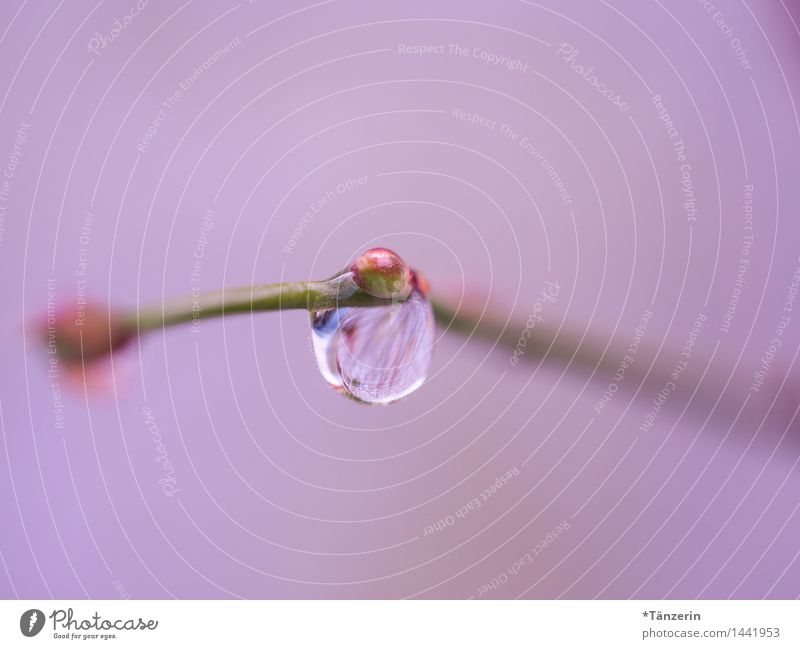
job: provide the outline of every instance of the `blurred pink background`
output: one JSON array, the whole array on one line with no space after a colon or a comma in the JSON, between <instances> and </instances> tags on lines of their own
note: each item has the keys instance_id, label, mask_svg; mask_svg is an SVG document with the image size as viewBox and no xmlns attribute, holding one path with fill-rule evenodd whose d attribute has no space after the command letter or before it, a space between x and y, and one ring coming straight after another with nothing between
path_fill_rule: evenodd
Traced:
<instances>
[{"instance_id":1,"label":"blurred pink background","mask_svg":"<svg viewBox=\"0 0 800 649\"><path fill-rule=\"evenodd\" d=\"M0 596L7 598L595 598L796 598L800 592L800 448L796 422L799 313L790 306L799 280L800 9L795 2L522 2L140 2L4 3L0 7L2 97L0 110L0 259L3 305L0 387ZM645 312L652 311L641 341L672 369L698 318L702 321L687 366L649 427L643 425L659 391L626 378L602 410L595 409L614 373L583 374L554 364L510 363L511 351L448 334L438 340L429 382L401 404L365 409L337 395L322 381L310 349L308 316L299 312L236 317L154 334L114 363L114 380L102 395L70 384L21 322L83 297L127 307L217 287L328 276L373 245L390 245L427 276L436 294L451 300L482 295L524 325L547 281L559 283L558 297L541 308L542 324L628 347ZM758 393L750 388L771 346L775 346Z\"/></svg>"}]
</instances>

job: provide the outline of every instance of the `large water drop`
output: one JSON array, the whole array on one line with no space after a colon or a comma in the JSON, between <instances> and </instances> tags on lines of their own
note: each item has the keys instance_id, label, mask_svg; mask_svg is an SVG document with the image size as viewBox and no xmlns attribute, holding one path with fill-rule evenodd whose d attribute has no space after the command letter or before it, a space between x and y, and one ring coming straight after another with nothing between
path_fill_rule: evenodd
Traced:
<instances>
[{"instance_id":1,"label":"large water drop","mask_svg":"<svg viewBox=\"0 0 800 649\"><path fill-rule=\"evenodd\" d=\"M322 375L337 391L358 401L371 404L387 404L409 395L424 383L430 366L434 334L434 320L431 305L421 289L416 286L407 300L385 306L335 308L312 313L312 339L316 356Z\"/></svg>"}]
</instances>

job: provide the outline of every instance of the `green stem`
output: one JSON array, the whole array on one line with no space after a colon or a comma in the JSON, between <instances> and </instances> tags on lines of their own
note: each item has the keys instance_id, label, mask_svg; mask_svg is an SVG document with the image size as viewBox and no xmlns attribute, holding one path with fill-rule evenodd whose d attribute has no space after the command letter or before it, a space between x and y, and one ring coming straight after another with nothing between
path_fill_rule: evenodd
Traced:
<instances>
[{"instance_id":1,"label":"green stem","mask_svg":"<svg viewBox=\"0 0 800 649\"><path fill-rule=\"evenodd\" d=\"M326 280L241 287L199 294L162 305L152 306L122 314L123 323L140 333L169 326L232 314L295 309L314 311L339 307L389 306L403 300L375 298L355 285L352 272L346 271ZM540 362L544 360L579 368L604 380L611 380L628 354L629 341L616 339L605 345L597 337L587 336L579 337L573 333L538 327L525 339L520 361ZM480 340L499 347L512 354L520 348L521 335L527 323L499 318L490 312L479 315L451 307L446 301L431 299L435 320L442 329ZM627 366L624 376L629 390L643 391L647 395L657 394L669 379L679 355L674 348L657 350L641 345L632 366ZM722 411L738 412L742 394L746 392L751 378L748 373L743 383L738 376L733 384L734 397L732 404L730 394L720 395L720 387L729 383L733 377L706 369L702 385L692 385L691 380L699 380L699 376L681 378L682 389L692 393L694 406L705 408L710 404ZM706 364L698 357L692 364L702 368Z\"/></svg>"},{"instance_id":2,"label":"green stem","mask_svg":"<svg viewBox=\"0 0 800 649\"><path fill-rule=\"evenodd\" d=\"M179 324L194 323L210 318L237 314L296 309L314 311L338 307L362 307L390 305L400 300L375 298L362 290L354 283L352 272L343 272L326 280L318 281L279 283L231 288L187 296L162 305L153 305L122 314L123 322L141 333ZM488 313L479 317L451 308L443 301L431 299L435 320L442 329L477 338L511 351L517 346L523 327L518 323L504 321ZM526 340L524 359L531 361L547 358L592 367L602 358L601 366L607 364L610 356L586 341L580 346L573 337L562 335L556 337L555 333L538 328L535 335Z\"/></svg>"},{"instance_id":3,"label":"green stem","mask_svg":"<svg viewBox=\"0 0 800 649\"><path fill-rule=\"evenodd\" d=\"M388 306L400 300L375 298L362 290L354 283L352 272L344 272L327 280L273 284L225 289L184 298L162 305L148 307L122 315L123 322L141 333L174 325L234 314L294 309L313 311L339 307ZM573 333L538 327L524 341L524 346L520 347L521 335L526 323L514 320L506 321L489 312L480 315L450 307L446 301L431 299L435 320L442 329L494 345L512 354L521 349L520 362L540 362L544 360L577 368L600 377L611 377L617 372L621 361L627 354L627 343L616 340L604 346L598 339L585 336L581 339ZM640 386L649 390L660 390L671 373L675 357L675 349L661 352L642 346L636 355L635 363L625 371L626 383L632 388ZM696 396L695 403L703 403L717 396L707 387L723 385L725 376L707 382Z\"/></svg>"},{"instance_id":4,"label":"green stem","mask_svg":"<svg viewBox=\"0 0 800 649\"><path fill-rule=\"evenodd\" d=\"M487 312L480 317L460 311L437 299L431 299L435 319L441 328L469 337L475 337L513 351L519 342L521 333L526 326L513 320L506 322ZM564 343L564 336L557 338L553 332L543 332L538 327L536 334L526 339L524 357L530 360L540 359L546 355L567 360L575 355L577 347L574 341ZM584 361L584 357L576 356L575 360Z\"/></svg>"},{"instance_id":5,"label":"green stem","mask_svg":"<svg viewBox=\"0 0 800 649\"><path fill-rule=\"evenodd\" d=\"M189 296L161 305L154 305L122 315L126 323L141 333L170 326L226 315L295 309L314 311L339 307L361 307L391 305L399 300L376 298L364 292L354 283L352 272L344 272L322 281L293 282L231 288ZM521 360L537 362L543 359L580 366L588 370L597 370L602 374L613 370L625 352L616 344L605 350L593 340L580 340L575 336L538 327L526 340ZM478 316L449 306L445 301L430 299L437 324L443 329L473 338L478 338L512 353L518 345L525 324L511 320L507 322L489 313Z\"/></svg>"},{"instance_id":6,"label":"green stem","mask_svg":"<svg viewBox=\"0 0 800 649\"><path fill-rule=\"evenodd\" d=\"M581 338L569 331L560 332L544 327L536 327L525 343L521 362L548 362L576 369L586 375L592 374L598 381L599 392L612 383L619 389L640 392L646 405L670 382L679 386L684 395L692 395L691 406L686 405L687 411L707 415L711 408L721 412L739 413L744 396L750 392L752 373L741 369L736 373L708 366L710 359L702 348L696 348L691 360L691 371L677 380L674 376L677 362L682 359L683 350L671 344L658 350L641 342L633 357L629 350L630 340L612 339L609 344L603 344L597 336L586 335ZM520 335L526 324L517 320L506 322L490 314L478 317L451 307L445 302L432 300L435 318L441 328L471 338L477 338L512 355L520 342ZM616 377L625 358L624 385ZM672 407L684 407L686 396L672 401ZM727 389L721 394L722 388L727 385Z\"/></svg>"},{"instance_id":7,"label":"green stem","mask_svg":"<svg viewBox=\"0 0 800 649\"><path fill-rule=\"evenodd\" d=\"M338 307L391 305L393 300L376 298L362 291L352 279L352 273L347 272L323 281L295 282L239 287L198 294L161 305L150 306L123 315L124 321L141 332L231 314L294 309L313 311Z\"/></svg>"}]
</instances>

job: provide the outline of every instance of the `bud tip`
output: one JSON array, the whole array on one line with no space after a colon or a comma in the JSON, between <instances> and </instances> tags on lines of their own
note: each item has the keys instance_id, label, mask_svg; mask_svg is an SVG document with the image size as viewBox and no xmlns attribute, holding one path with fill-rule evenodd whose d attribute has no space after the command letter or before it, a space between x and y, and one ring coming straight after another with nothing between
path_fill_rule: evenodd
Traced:
<instances>
[{"instance_id":1,"label":"bud tip","mask_svg":"<svg viewBox=\"0 0 800 649\"><path fill-rule=\"evenodd\" d=\"M356 284L365 292L377 298L389 299L399 297L406 298L412 290L412 273L407 265L397 253L385 248L374 248L365 252L355 261L351 267Z\"/></svg>"},{"instance_id":2,"label":"bud tip","mask_svg":"<svg viewBox=\"0 0 800 649\"><path fill-rule=\"evenodd\" d=\"M84 305L82 309L62 308L42 327L50 353L55 352L67 363L80 363L82 359L88 361L103 357L128 343L135 332L118 316L101 305Z\"/></svg>"}]
</instances>

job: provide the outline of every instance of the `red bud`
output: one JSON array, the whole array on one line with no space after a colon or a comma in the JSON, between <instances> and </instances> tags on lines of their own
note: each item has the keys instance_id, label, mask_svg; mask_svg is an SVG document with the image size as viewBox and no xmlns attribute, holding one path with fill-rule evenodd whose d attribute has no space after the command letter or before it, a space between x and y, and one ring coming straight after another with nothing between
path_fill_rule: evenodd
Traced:
<instances>
[{"instance_id":1,"label":"red bud","mask_svg":"<svg viewBox=\"0 0 800 649\"><path fill-rule=\"evenodd\" d=\"M120 348L131 340L135 332L123 319L112 313L105 307L94 305L87 305L82 309L63 308L57 313L54 321L44 328L47 345L54 345L58 356L67 363L80 363L82 357L86 362L104 357L112 351Z\"/></svg>"},{"instance_id":2,"label":"red bud","mask_svg":"<svg viewBox=\"0 0 800 649\"><path fill-rule=\"evenodd\" d=\"M412 289L412 273L401 257L391 250L384 248L374 248L367 251L358 258L351 267L356 284L364 291L374 297L388 299L398 297L407 298Z\"/></svg>"}]
</instances>

